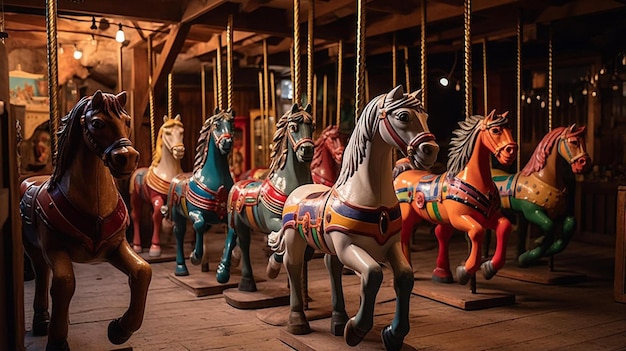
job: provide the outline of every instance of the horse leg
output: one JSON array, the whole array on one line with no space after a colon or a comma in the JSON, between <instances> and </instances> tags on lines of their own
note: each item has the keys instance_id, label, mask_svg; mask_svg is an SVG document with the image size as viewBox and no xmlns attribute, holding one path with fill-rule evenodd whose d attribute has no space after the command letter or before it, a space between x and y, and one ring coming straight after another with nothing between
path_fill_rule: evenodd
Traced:
<instances>
[{"instance_id":1,"label":"horse leg","mask_svg":"<svg viewBox=\"0 0 626 351\"><path fill-rule=\"evenodd\" d=\"M44 258L41 250L25 238L23 244L26 252L31 262L35 275L35 291L33 303L33 308L34 312L32 324L32 334L35 336L43 336L48 334L48 326L50 318L48 310L49 305L48 296L48 286L50 273L50 269Z\"/></svg>"},{"instance_id":2,"label":"horse leg","mask_svg":"<svg viewBox=\"0 0 626 351\"><path fill-rule=\"evenodd\" d=\"M497 219L497 223L495 227L496 235L496 244L493 257L489 260L481 264L481 271L483 272L483 276L488 280L490 279L504 266L506 258L506 250L508 238L511 231L511 222L505 217L500 215Z\"/></svg>"},{"instance_id":3,"label":"horse leg","mask_svg":"<svg viewBox=\"0 0 626 351\"><path fill-rule=\"evenodd\" d=\"M396 308L394 318L391 324L384 328L381 332L383 342L387 350L400 350L403 344L404 337L408 334L410 328L409 317L409 308L411 292L413 288L414 282L413 272L410 265L401 254L401 248L399 244L394 244L387 253L387 259L393 271L394 277L394 289L396 293Z\"/></svg>"},{"instance_id":4,"label":"horse leg","mask_svg":"<svg viewBox=\"0 0 626 351\"><path fill-rule=\"evenodd\" d=\"M333 232L331 235L339 260L349 268L359 273L361 278L361 303L356 316L351 318L346 324L344 332L344 339L348 345L354 346L360 343L365 336L371 329L373 325L373 315L376 296L378 292L383 279L382 269L379 263L372 258L365 250L353 244L348 236L339 232Z\"/></svg>"},{"instance_id":5,"label":"horse leg","mask_svg":"<svg viewBox=\"0 0 626 351\"><path fill-rule=\"evenodd\" d=\"M435 233L438 243L438 254L436 262L436 267L433 271L431 280L442 283L453 283L453 278L450 268L449 257L448 251L449 241L455 229L451 226L446 224L440 224L435 227Z\"/></svg>"},{"instance_id":6,"label":"horse leg","mask_svg":"<svg viewBox=\"0 0 626 351\"><path fill-rule=\"evenodd\" d=\"M130 291L130 302L127 310L122 317L115 319L109 323L108 330L108 338L111 343L118 345L127 341L133 333L139 329L143 320L147 295L152 275L152 270L150 265L133 251L124 240L119 246L117 251L108 257L110 263L119 270L128 276Z\"/></svg>"},{"instance_id":7,"label":"horse leg","mask_svg":"<svg viewBox=\"0 0 626 351\"><path fill-rule=\"evenodd\" d=\"M285 242L287 249L284 256L284 264L288 273L290 290L290 313L287 326L288 332L296 335L309 334L311 330L305 314L304 309L302 286L302 277L304 257L304 253L307 245L305 241L295 233L294 228L286 228L283 233Z\"/></svg>"},{"instance_id":8,"label":"horse leg","mask_svg":"<svg viewBox=\"0 0 626 351\"><path fill-rule=\"evenodd\" d=\"M204 253L203 248L203 239L207 226L203 216L202 212L194 210L189 212L189 218L193 221L193 226L196 236L195 245L194 249L190 255L190 260L193 265L199 265L201 262Z\"/></svg>"},{"instance_id":9,"label":"horse leg","mask_svg":"<svg viewBox=\"0 0 626 351\"><path fill-rule=\"evenodd\" d=\"M173 223L173 231L176 241L176 261L175 276L188 276L189 274L188 270L186 266L184 254L184 238L186 230L187 220L185 216L178 211L182 210L177 206L171 209Z\"/></svg>"},{"instance_id":10,"label":"horse leg","mask_svg":"<svg viewBox=\"0 0 626 351\"><path fill-rule=\"evenodd\" d=\"M342 283L342 273L344 265L339 260L337 256L329 254L324 255L324 262L331 279L331 285L332 313L330 330L333 335L338 336L342 336L344 331L345 326L349 318L346 311Z\"/></svg>"},{"instance_id":11,"label":"horse leg","mask_svg":"<svg viewBox=\"0 0 626 351\"><path fill-rule=\"evenodd\" d=\"M228 282L230 278L230 271L231 261L233 250L236 244L237 236L235 230L229 226L222 257L216 271L216 278L218 282L223 284Z\"/></svg>"},{"instance_id":12,"label":"horse leg","mask_svg":"<svg viewBox=\"0 0 626 351\"><path fill-rule=\"evenodd\" d=\"M557 240L555 240L553 244L549 247L545 253L545 256L551 256L558 253L562 252L567 246L574 232L575 226L575 218L572 216L567 216L564 220L562 226L562 236Z\"/></svg>"},{"instance_id":13,"label":"horse leg","mask_svg":"<svg viewBox=\"0 0 626 351\"><path fill-rule=\"evenodd\" d=\"M241 249L242 253L241 262L241 272L242 276L238 288L241 291L253 292L257 290L250 260L250 253L251 231L249 227L240 221L236 221L235 225L238 239L238 245Z\"/></svg>"},{"instance_id":14,"label":"horse leg","mask_svg":"<svg viewBox=\"0 0 626 351\"><path fill-rule=\"evenodd\" d=\"M468 215L459 215L461 216L451 217L451 225L455 228L461 231L467 232L469 238L471 242L470 252L464 264L456 268L457 279L461 285L465 285L480 267L482 246L484 238L484 234L485 228L473 218Z\"/></svg>"},{"instance_id":15,"label":"horse leg","mask_svg":"<svg viewBox=\"0 0 626 351\"><path fill-rule=\"evenodd\" d=\"M527 266L537 261L544 256L548 248L552 244L553 238L553 222L541 208L533 204L529 204L523 208L524 214L529 221L539 226L544 236L544 237L540 245L535 248L525 252L518 257L518 262L521 267Z\"/></svg>"},{"instance_id":16,"label":"horse leg","mask_svg":"<svg viewBox=\"0 0 626 351\"><path fill-rule=\"evenodd\" d=\"M202 255L201 262L201 271L204 272L209 272L209 258L207 253L208 251L209 240L209 236L207 235L203 235L203 242L202 240L203 250L204 254ZM206 229L206 231L210 230L211 226L207 224Z\"/></svg>"},{"instance_id":17,"label":"horse leg","mask_svg":"<svg viewBox=\"0 0 626 351\"><path fill-rule=\"evenodd\" d=\"M418 215L413 210L411 204L407 203L400 203L401 212L402 216L402 221L401 240L403 253L406 258L408 262L411 262L411 252L410 250L411 238L415 229L415 227L418 221Z\"/></svg>"},{"instance_id":18,"label":"horse leg","mask_svg":"<svg viewBox=\"0 0 626 351\"><path fill-rule=\"evenodd\" d=\"M45 253L47 262L48 262L52 271L52 280L50 294L52 301L52 308L50 321L48 329L48 335L47 350L70 350L67 341L69 321L69 305L75 291L75 277L71 259L68 253L60 249L47 249Z\"/></svg>"},{"instance_id":19,"label":"horse leg","mask_svg":"<svg viewBox=\"0 0 626 351\"><path fill-rule=\"evenodd\" d=\"M150 249L149 250L149 257L157 257L161 256L160 238L160 234L162 226L163 215L161 212L161 208L164 204L163 198L160 196L156 196L151 200L152 208L152 214L153 230Z\"/></svg>"},{"instance_id":20,"label":"horse leg","mask_svg":"<svg viewBox=\"0 0 626 351\"><path fill-rule=\"evenodd\" d=\"M141 214L142 210L143 202L139 193L140 185L136 183L134 188L130 195L131 209L131 217L133 224L133 250L138 253L142 253L141 236L141 231L140 227L141 223Z\"/></svg>"}]
</instances>

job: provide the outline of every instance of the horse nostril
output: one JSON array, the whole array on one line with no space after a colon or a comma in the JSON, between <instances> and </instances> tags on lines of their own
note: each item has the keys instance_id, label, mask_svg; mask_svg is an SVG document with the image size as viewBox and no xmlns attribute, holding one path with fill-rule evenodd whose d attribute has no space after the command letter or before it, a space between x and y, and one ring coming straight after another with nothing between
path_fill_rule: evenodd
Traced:
<instances>
[{"instance_id":1,"label":"horse nostril","mask_svg":"<svg viewBox=\"0 0 626 351\"><path fill-rule=\"evenodd\" d=\"M584 158L580 158L578 161L579 165L584 167L586 164L586 159Z\"/></svg>"},{"instance_id":2,"label":"horse nostril","mask_svg":"<svg viewBox=\"0 0 626 351\"><path fill-rule=\"evenodd\" d=\"M511 154L515 153L516 149L516 147L511 145L507 146L505 148L506 153Z\"/></svg>"},{"instance_id":3,"label":"horse nostril","mask_svg":"<svg viewBox=\"0 0 626 351\"><path fill-rule=\"evenodd\" d=\"M126 166L126 165L128 161L127 156L121 153L115 153L113 156L113 163L119 166Z\"/></svg>"}]
</instances>

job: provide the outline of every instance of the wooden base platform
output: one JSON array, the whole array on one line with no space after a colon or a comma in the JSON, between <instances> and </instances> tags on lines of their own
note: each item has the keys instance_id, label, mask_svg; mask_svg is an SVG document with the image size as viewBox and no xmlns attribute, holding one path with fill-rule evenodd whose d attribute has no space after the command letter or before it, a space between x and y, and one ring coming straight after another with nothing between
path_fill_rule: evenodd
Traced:
<instances>
[{"instance_id":1,"label":"wooden base platform","mask_svg":"<svg viewBox=\"0 0 626 351\"><path fill-rule=\"evenodd\" d=\"M497 276L512 279L534 283L548 285L560 285L580 283L587 279L586 275L578 272L563 270L558 270L550 271L547 265L537 265L523 268L518 266L513 263L507 263L497 274Z\"/></svg>"},{"instance_id":2,"label":"wooden base platform","mask_svg":"<svg viewBox=\"0 0 626 351\"><path fill-rule=\"evenodd\" d=\"M321 319L310 322L312 333L304 335L294 335L290 333L283 327L278 335L279 340L296 350L303 351L322 351L351 350L386 350L381 339L381 327L376 325L356 347L349 347L342 336L335 336L330 333L330 319ZM415 348L405 343L401 350L406 351L416 350Z\"/></svg>"},{"instance_id":3,"label":"wooden base platform","mask_svg":"<svg viewBox=\"0 0 626 351\"><path fill-rule=\"evenodd\" d=\"M424 276L420 276L415 282L413 290L414 294L464 310L477 310L505 306L515 304L515 296L516 295L498 290L477 287L477 291L475 294L471 292L469 284L462 286L457 283L446 284L433 282L430 277Z\"/></svg>"},{"instance_id":4,"label":"wooden base platform","mask_svg":"<svg viewBox=\"0 0 626 351\"><path fill-rule=\"evenodd\" d=\"M256 315L258 319L270 325L277 326L286 326L287 324L290 312L290 305L280 307L264 309L257 311ZM332 313L330 306L324 306L320 304L316 304L309 302L309 309L305 310L305 315L309 321L330 318Z\"/></svg>"},{"instance_id":5,"label":"wooden base platform","mask_svg":"<svg viewBox=\"0 0 626 351\"><path fill-rule=\"evenodd\" d=\"M229 282L224 284L218 283L215 276L215 270L207 272L201 272L201 265L195 266L187 262L187 267L189 271L190 275L186 276L177 276L173 273L168 274L168 278L177 285L184 288L189 291L197 297L207 296L221 294L224 290L238 287L240 277L240 272L236 270L231 271L231 278ZM217 267L217 263L214 263L211 267Z\"/></svg>"},{"instance_id":6,"label":"wooden base platform","mask_svg":"<svg viewBox=\"0 0 626 351\"><path fill-rule=\"evenodd\" d=\"M144 252L138 254L147 262L150 263L158 263L176 261L176 247L172 245L161 245L161 255L157 257L151 257L149 254L149 248L144 248Z\"/></svg>"},{"instance_id":7,"label":"wooden base platform","mask_svg":"<svg viewBox=\"0 0 626 351\"><path fill-rule=\"evenodd\" d=\"M233 307L240 309L258 309L282 306L289 304L289 290L285 281L279 282L275 281L269 282L265 282L256 280L257 292L247 292L241 291L237 288L227 289L223 291L223 295L227 303Z\"/></svg>"}]
</instances>

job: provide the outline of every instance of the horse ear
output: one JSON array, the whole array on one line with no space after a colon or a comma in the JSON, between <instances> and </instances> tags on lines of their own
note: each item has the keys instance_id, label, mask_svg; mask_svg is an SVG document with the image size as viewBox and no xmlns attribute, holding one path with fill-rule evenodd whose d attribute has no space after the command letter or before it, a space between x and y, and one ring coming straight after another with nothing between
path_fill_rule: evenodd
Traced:
<instances>
[{"instance_id":1,"label":"horse ear","mask_svg":"<svg viewBox=\"0 0 626 351\"><path fill-rule=\"evenodd\" d=\"M504 118L506 118L509 112L510 111L507 111L503 113L500 115Z\"/></svg>"},{"instance_id":2,"label":"horse ear","mask_svg":"<svg viewBox=\"0 0 626 351\"><path fill-rule=\"evenodd\" d=\"M116 98L120 104L120 105L124 107L126 105L127 99L127 95L126 91L123 91L116 95Z\"/></svg>"},{"instance_id":3,"label":"horse ear","mask_svg":"<svg viewBox=\"0 0 626 351\"><path fill-rule=\"evenodd\" d=\"M495 112L496 111L494 108L486 117L485 119L492 120L495 114Z\"/></svg>"},{"instance_id":4,"label":"horse ear","mask_svg":"<svg viewBox=\"0 0 626 351\"><path fill-rule=\"evenodd\" d=\"M181 119L181 118L180 114L177 114L174 119L177 121L180 121Z\"/></svg>"},{"instance_id":5,"label":"horse ear","mask_svg":"<svg viewBox=\"0 0 626 351\"><path fill-rule=\"evenodd\" d=\"M386 103L388 101L395 101L403 98L404 96L404 91L402 85L398 85L397 87L390 91L387 95L385 99Z\"/></svg>"},{"instance_id":6,"label":"horse ear","mask_svg":"<svg viewBox=\"0 0 626 351\"><path fill-rule=\"evenodd\" d=\"M163 121L164 123L168 121L169 119L170 118L166 115L163 116Z\"/></svg>"},{"instance_id":7,"label":"horse ear","mask_svg":"<svg viewBox=\"0 0 626 351\"><path fill-rule=\"evenodd\" d=\"M101 90L97 90L93 95L91 101L92 108L97 109L99 109L103 102L103 97L102 92Z\"/></svg>"},{"instance_id":8,"label":"horse ear","mask_svg":"<svg viewBox=\"0 0 626 351\"><path fill-rule=\"evenodd\" d=\"M420 89L416 91L410 94L410 95L419 100L422 101L423 90L421 89Z\"/></svg>"},{"instance_id":9,"label":"horse ear","mask_svg":"<svg viewBox=\"0 0 626 351\"><path fill-rule=\"evenodd\" d=\"M306 108L305 106L305 111L310 114L312 113L312 106L311 104L307 104Z\"/></svg>"},{"instance_id":10,"label":"horse ear","mask_svg":"<svg viewBox=\"0 0 626 351\"><path fill-rule=\"evenodd\" d=\"M297 103L293 104L291 111L292 114L294 114L300 111L300 109Z\"/></svg>"}]
</instances>

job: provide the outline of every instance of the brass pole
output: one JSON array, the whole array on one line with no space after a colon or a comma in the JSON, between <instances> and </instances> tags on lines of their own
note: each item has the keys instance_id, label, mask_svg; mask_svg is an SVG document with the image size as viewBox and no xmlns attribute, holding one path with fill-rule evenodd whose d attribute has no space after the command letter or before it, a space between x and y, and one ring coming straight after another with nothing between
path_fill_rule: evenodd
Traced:
<instances>
[{"instance_id":1,"label":"brass pole","mask_svg":"<svg viewBox=\"0 0 626 351\"><path fill-rule=\"evenodd\" d=\"M293 18L294 34L294 51L293 49L294 57L294 71L293 102L300 104L302 100L301 99L300 72L300 25L299 21L300 7L300 0L293 0L293 8L294 14Z\"/></svg>"},{"instance_id":2,"label":"brass pole","mask_svg":"<svg viewBox=\"0 0 626 351\"><path fill-rule=\"evenodd\" d=\"M272 144L273 136L275 131L276 119L276 104L275 81L274 73L272 70L270 73L270 85L267 92L271 98L271 105L267 113L267 118L268 124L267 131L268 129L267 138L267 142L268 164L269 166L269 156ZM270 119L273 119L273 123L270 123Z\"/></svg>"},{"instance_id":3,"label":"brass pole","mask_svg":"<svg viewBox=\"0 0 626 351\"><path fill-rule=\"evenodd\" d=\"M393 32L392 39L392 86L394 89L397 85L397 49L396 38L396 34L397 33Z\"/></svg>"},{"instance_id":4,"label":"brass pole","mask_svg":"<svg viewBox=\"0 0 626 351\"><path fill-rule=\"evenodd\" d=\"M318 128L321 127L317 125L318 121L317 116L317 87L318 83L317 78L317 74L313 75L313 79L312 100L312 115L315 121L316 127Z\"/></svg>"},{"instance_id":5,"label":"brass pole","mask_svg":"<svg viewBox=\"0 0 626 351\"><path fill-rule=\"evenodd\" d=\"M212 59L213 73L213 82L212 80L213 86L213 107L211 110L218 108L217 85L218 87L217 80L217 61L216 57ZM205 116L202 118L206 118L209 116Z\"/></svg>"},{"instance_id":6,"label":"brass pole","mask_svg":"<svg viewBox=\"0 0 626 351\"><path fill-rule=\"evenodd\" d=\"M309 0L308 23L307 50L307 97L308 103L313 104L313 66L314 44L313 40L314 24L314 5L315 1Z\"/></svg>"},{"instance_id":7,"label":"brass pole","mask_svg":"<svg viewBox=\"0 0 626 351\"><path fill-rule=\"evenodd\" d=\"M519 11L517 24L516 31L517 45L516 60L516 70L517 92L517 103L516 107L517 117L517 124L516 139L518 143L521 143L521 126L522 103L521 99L522 91L522 49L523 33L522 29L523 21L523 13L521 9ZM518 148L516 162L517 160L517 172L521 171L521 148Z\"/></svg>"},{"instance_id":8,"label":"brass pole","mask_svg":"<svg viewBox=\"0 0 626 351\"><path fill-rule=\"evenodd\" d=\"M410 77L409 62L408 47L404 45L403 49L404 53L404 58L405 78L405 83L406 91L408 92L412 91L410 89ZM366 100L369 101L367 97L369 94L366 93ZM367 91L367 80L366 78L366 89ZM366 73L366 77L367 77L367 71Z\"/></svg>"},{"instance_id":9,"label":"brass pole","mask_svg":"<svg viewBox=\"0 0 626 351\"><path fill-rule=\"evenodd\" d=\"M168 75L167 79L168 105L168 114L169 118L173 118L174 115L173 110L173 77L171 71Z\"/></svg>"},{"instance_id":10,"label":"brass pole","mask_svg":"<svg viewBox=\"0 0 626 351\"><path fill-rule=\"evenodd\" d=\"M548 53L548 115L548 131L552 131L553 119L553 27L550 23L549 30Z\"/></svg>"},{"instance_id":11,"label":"brass pole","mask_svg":"<svg viewBox=\"0 0 626 351\"><path fill-rule=\"evenodd\" d=\"M270 72L270 84L268 92L271 98L271 106L270 104L271 117L276 117L276 105L275 80L274 71ZM268 116L270 115L269 113Z\"/></svg>"},{"instance_id":12,"label":"brass pole","mask_svg":"<svg viewBox=\"0 0 626 351\"><path fill-rule=\"evenodd\" d=\"M487 40L483 38L482 42L483 46L483 55L482 59L483 69L483 88L484 100L483 98L484 106L484 115L486 116L488 112L488 85L487 62Z\"/></svg>"},{"instance_id":13,"label":"brass pole","mask_svg":"<svg viewBox=\"0 0 626 351\"><path fill-rule=\"evenodd\" d=\"M262 124L264 147L264 160L268 165L270 161L269 156L269 140L271 140L269 121L270 114L268 82L269 76L268 49L267 41L264 39L262 44L263 56L263 87L264 105L263 109L264 113L262 116Z\"/></svg>"},{"instance_id":14,"label":"brass pole","mask_svg":"<svg viewBox=\"0 0 626 351\"><path fill-rule=\"evenodd\" d=\"M216 69L217 79L217 107L219 110L223 110L223 101L222 68L222 56L221 49L222 45L221 34L217 36L218 42L216 51L217 65Z\"/></svg>"},{"instance_id":15,"label":"brass pole","mask_svg":"<svg viewBox=\"0 0 626 351\"><path fill-rule=\"evenodd\" d=\"M421 0L421 5L420 44L420 87L422 90L422 103L425 109L427 106L427 67L426 44L426 27L427 15L426 0Z\"/></svg>"},{"instance_id":16,"label":"brass pole","mask_svg":"<svg viewBox=\"0 0 626 351\"><path fill-rule=\"evenodd\" d=\"M365 70L365 99L366 101L370 101L369 96L370 98L369 81L369 75L368 70Z\"/></svg>"},{"instance_id":17,"label":"brass pole","mask_svg":"<svg viewBox=\"0 0 626 351\"><path fill-rule=\"evenodd\" d=\"M465 0L464 3L464 64L465 86L465 119L472 115L473 111L472 102L472 75L471 68L472 70L471 44L471 0Z\"/></svg>"},{"instance_id":18,"label":"brass pole","mask_svg":"<svg viewBox=\"0 0 626 351\"><path fill-rule=\"evenodd\" d=\"M119 45L118 58L118 86L120 92L124 90L123 87L123 48L122 44Z\"/></svg>"},{"instance_id":19,"label":"brass pole","mask_svg":"<svg viewBox=\"0 0 626 351\"><path fill-rule=\"evenodd\" d=\"M260 108L260 114L261 136L260 134L261 140L261 145L260 143L261 148L259 150L262 162L266 163L265 152L265 146L264 142L266 133L265 134L264 113L265 115L264 106L264 94L265 92L263 86L263 74L260 70L258 73L259 88ZM256 133L256 129L254 125L252 125L253 131L253 137ZM254 151L258 150L257 149L257 145L253 144Z\"/></svg>"},{"instance_id":20,"label":"brass pole","mask_svg":"<svg viewBox=\"0 0 626 351\"><path fill-rule=\"evenodd\" d=\"M201 113L203 122L207 115L206 100L206 65L203 63L201 66L201 94L202 92L201 101L202 106Z\"/></svg>"},{"instance_id":21,"label":"brass pole","mask_svg":"<svg viewBox=\"0 0 626 351\"><path fill-rule=\"evenodd\" d=\"M337 89L336 100L337 98L336 107L337 107L336 114L336 125L338 126L340 125L341 111L341 105L342 83L343 61L343 42L341 39L338 43L338 58Z\"/></svg>"},{"instance_id":22,"label":"brass pole","mask_svg":"<svg viewBox=\"0 0 626 351\"><path fill-rule=\"evenodd\" d=\"M58 141L57 132L59 124L58 69L58 54L57 31L57 0L48 0L46 8L46 16L48 67L48 74L49 106L50 110L51 136L52 166L56 167L58 147Z\"/></svg>"},{"instance_id":23,"label":"brass pole","mask_svg":"<svg viewBox=\"0 0 626 351\"><path fill-rule=\"evenodd\" d=\"M154 89L153 91L153 76L152 78L153 71L153 67L152 36L148 36L147 49L148 47L148 62L149 70L148 74L149 96L150 132L151 147L151 151L153 154L156 147L155 114Z\"/></svg>"},{"instance_id":24,"label":"brass pole","mask_svg":"<svg viewBox=\"0 0 626 351\"><path fill-rule=\"evenodd\" d=\"M356 56L357 60L356 65L356 70L357 74L356 77L355 116L355 120L358 119L365 104L363 100L364 94L364 84L363 84L365 73L365 45L366 25L365 27L366 19L366 10L364 0L357 0L357 34L356 39L357 47Z\"/></svg>"},{"instance_id":25,"label":"brass pole","mask_svg":"<svg viewBox=\"0 0 626 351\"><path fill-rule=\"evenodd\" d=\"M328 88L328 76L324 74L323 78L322 107L322 124L323 122L322 128L324 129L330 124L328 120L327 108Z\"/></svg>"},{"instance_id":26,"label":"brass pole","mask_svg":"<svg viewBox=\"0 0 626 351\"><path fill-rule=\"evenodd\" d=\"M227 90L227 109L232 110L233 106L233 43L233 18L232 14L228 16L227 27Z\"/></svg>"}]
</instances>

